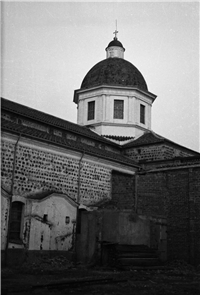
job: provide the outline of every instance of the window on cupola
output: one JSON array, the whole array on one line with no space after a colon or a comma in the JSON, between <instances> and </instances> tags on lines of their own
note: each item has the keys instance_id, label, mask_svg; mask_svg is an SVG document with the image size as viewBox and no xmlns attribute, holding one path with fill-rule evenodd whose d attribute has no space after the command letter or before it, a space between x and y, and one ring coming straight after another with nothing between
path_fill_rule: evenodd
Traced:
<instances>
[{"instance_id":1,"label":"window on cupola","mask_svg":"<svg viewBox=\"0 0 200 295\"><path fill-rule=\"evenodd\" d=\"M114 100L114 119L123 119L124 117L124 101L122 100Z\"/></svg>"},{"instance_id":2,"label":"window on cupola","mask_svg":"<svg viewBox=\"0 0 200 295\"><path fill-rule=\"evenodd\" d=\"M88 120L94 120L95 116L95 101L90 101L92 102L88 102Z\"/></svg>"},{"instance_id":3,"label":"window on cupola","mask_svg":"<svg viewBox=\"0 0 200 295\"><path fill-rule=\"evenodd\" d=\"M141 104L140 105L140 123L145 124L145 106Z\"/></svg>"}]
</instances>

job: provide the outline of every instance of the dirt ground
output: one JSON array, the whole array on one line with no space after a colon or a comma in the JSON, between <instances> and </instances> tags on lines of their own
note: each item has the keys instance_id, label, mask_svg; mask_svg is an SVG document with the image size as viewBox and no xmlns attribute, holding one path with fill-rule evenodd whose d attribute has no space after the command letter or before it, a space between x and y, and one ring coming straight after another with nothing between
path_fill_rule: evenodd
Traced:
<instances>
[{"instance_id":1,"label":"dirt ground","mask_svg":"<svg viewBox=\"0 0 200 295\"><path fill-rule=\"evenodd\" d=\"M104 267L88 267L81 265L69 265L66 267L56 265L56 268L49 264L48 266L24 265L20 268L7 268L3 267L1 271L2 277L1 283L2 291L1 295L19 295L33 294L52 295L70 294L95 295L144 295L195 295L200 294L200 268L194 268L182 262L176 262L161 269L134 269L126 270Z\"/></svg>"}]
</instances>

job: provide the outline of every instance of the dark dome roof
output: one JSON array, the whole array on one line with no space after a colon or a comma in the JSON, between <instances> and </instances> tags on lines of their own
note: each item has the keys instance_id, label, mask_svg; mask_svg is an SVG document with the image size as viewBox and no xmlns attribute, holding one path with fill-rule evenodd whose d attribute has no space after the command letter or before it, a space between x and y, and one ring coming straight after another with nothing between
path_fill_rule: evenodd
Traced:
<instances>
[{"instance_id":1,"label":"dark dome roof","mask_svg":"<svg viewBox=\"0 0 200 295\"><path fill-rule=\"evenodd\" d=\"M138 69L134 65L127 61L121 58L108 58L101 61L91 68L91 69L86 75L81 85L81 89L86 89L101 85L122 86L138 87L140 90L148 91L147 85L144 78Z\"/></svg>"},{"instance_id":2,"label":"dark dome roof","mask_svg":"<svg viewBox=\"0 0 200 295\"><path fill-rule=\"evenodd\" d=\"M118 38L114 38L109 44L107 48L112 46L116 46L120 47L124 49L123 46L121 42L116 39Z\"/></svg>"}]
</instances>

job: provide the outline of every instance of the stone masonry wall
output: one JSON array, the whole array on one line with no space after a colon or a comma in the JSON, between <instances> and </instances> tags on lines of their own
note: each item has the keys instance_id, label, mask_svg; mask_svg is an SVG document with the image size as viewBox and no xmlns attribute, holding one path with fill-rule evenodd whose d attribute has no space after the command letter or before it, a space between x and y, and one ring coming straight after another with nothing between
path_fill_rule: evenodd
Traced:
<instances>
[{"instance_id":1,"label":"stone masonry wall","mask_svg":"<svg viewBox=\"0 0 200 295\"><path fill-rule=\"evenodd\" d=\"M144 146L136 148L131 148L126 150L125 153L127 156L134 160L140 161L141 160L150 160L148 161L160 160L171 159L175 157L187 157L192 155L192 153L187 152L183 152L183 151L178 149L171 146L165 145L147 145L149 146Z\"/></svg>"},{"instance_id":2,"label":"stone masonry wall","mask_svg":"<svg viewBox=\"0 0 200 295\"><path fill-rule=\"evenodd\" d=\"M15 171L14 194L26 197L48 192L57 192L66 194L73 199L77 201L78 187L79 159L74 159L64 155L54 153L50 151L43 151L35 148L23 146L20 142L17 148L17 153ZM80 168L80 201L86 205L110 198L111 182L110 184L111 174L110 169L101 165L86 162L83 157ZM3 188L9 193L11 190L14 150L14 144L4 141L2 143L2 172L1 176Z\"/></svg>"},{"instance_id":3,"label":"stone masonry wall","mask_svg":"<svg viewBox=\"0 0 200 295\"><path fill-rule=\"evenodd\" d=\"M167 220L167 244L168 258L169 260L178 259L183 259L189 263L200 264L200 168L178 169L152 173L148 173L145 175L139 175L138 186L138 213L152 216L160 216L158 215L166 216Z\"/></svg>"}]
</instances>

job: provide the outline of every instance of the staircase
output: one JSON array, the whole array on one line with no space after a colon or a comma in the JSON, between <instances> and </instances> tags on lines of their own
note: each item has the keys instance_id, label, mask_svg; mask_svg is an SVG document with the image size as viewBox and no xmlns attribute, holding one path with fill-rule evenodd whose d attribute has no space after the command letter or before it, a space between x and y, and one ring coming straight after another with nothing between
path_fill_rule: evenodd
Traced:
<instances>
[{"instance_id":1,"label":"staircase","mask_svg":"<svg viewBox=\"0 0 200 295\"><path fill-rule=\"evenodd\" d=\"M160 268L161 264L160 259L159 261L158 251L155 249L149 248L148 246L144 245L125 245L119 244L121 245L116 245L116 256L118 264L121 268L126 269L136 269L149 268L151 269L156 268Z\"/></svg>"}]
</instances>

